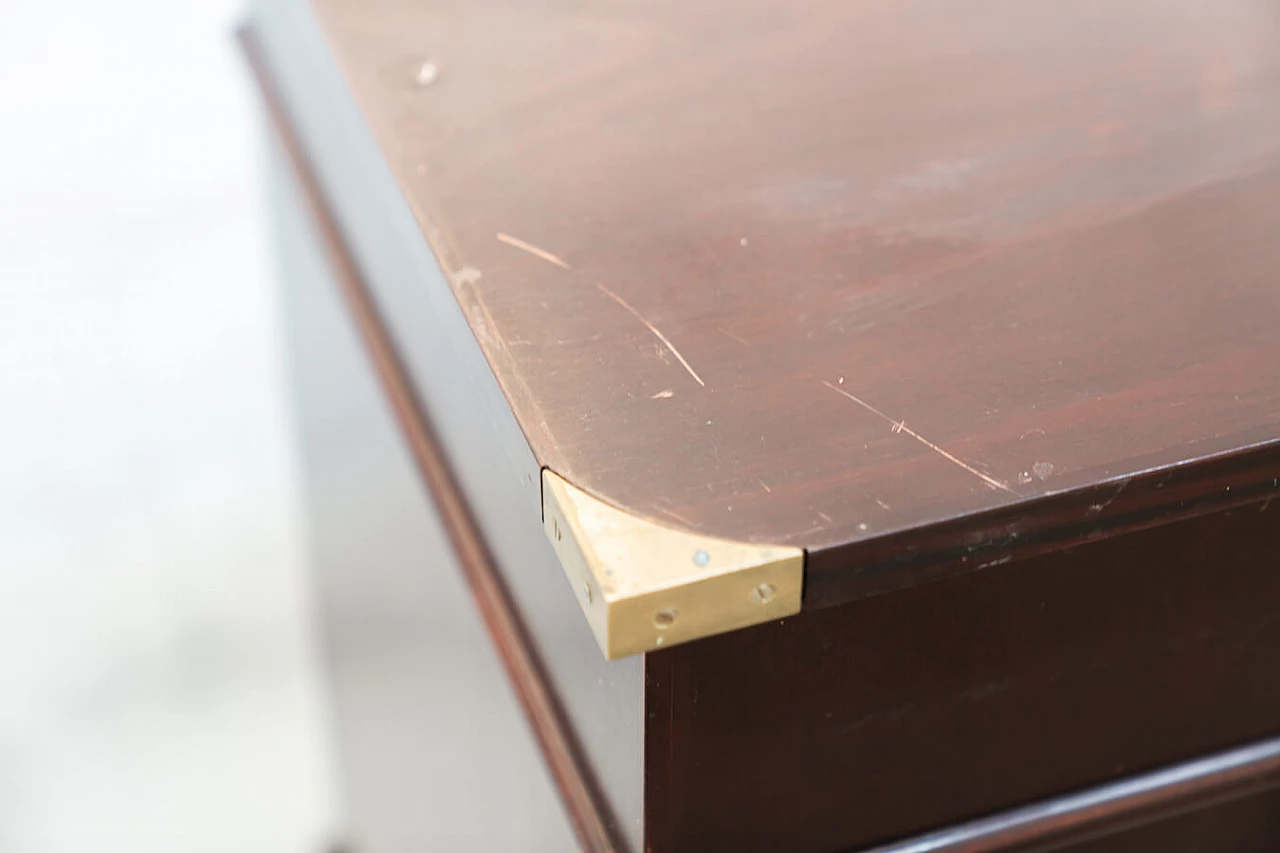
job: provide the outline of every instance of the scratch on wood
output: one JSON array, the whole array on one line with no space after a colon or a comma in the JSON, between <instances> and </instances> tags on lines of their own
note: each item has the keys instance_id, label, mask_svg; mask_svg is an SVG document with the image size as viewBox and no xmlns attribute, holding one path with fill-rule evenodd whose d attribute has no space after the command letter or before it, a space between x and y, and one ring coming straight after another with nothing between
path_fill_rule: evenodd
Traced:
<instances>
[{"instance_id":1,"label":"scratch on wood","mask_svg":"<svg viewBox=\"0 0 1280 853\"><path fill-rule=\"evenodd\" d=\"M991 561L980 564L975 568L981 569L1005 564L1011 562L1013 558L1011 554L1006 554Z\"/></svg>"},{"instance_id":2,"label":"scratch on wood","mask_svg":"<svg viewBox=\"0 0 1280 853\"><path fill-rule=\"evenodd\" d=\"M511 246L531 254L567 270L571 269L570 265L555 255L534 245L504 233L499 232L495 235L498 240Z\"/></svg>"},{"instance_id":3,"label":"scratch on wood","mask_svg":"<svg viewBox=\"0 0 1280 853\"><path fill-rule=\"evenodd\" d=\"M1259 510L1260 514L1266 511L1269 506L1274 498L1274 496L1271 496L1265 501Z\"/></svg>"},{"instance_id":4,"label":"scratch on wood","mask_svg":"<svg viewBox=\"0 0 1280 853\"><path fill-rule=\"evenodd\" d=\"M1114 494L1105 502L1101 504L1095 504L1090 506L1090 513L1100 513L1112 504L1128 486L1130 480L1124 480Z\"/></svg>"},{"instance_id":5,"label":"scratch on wood","mask_svg":"<svg viewBox=\"0 0 1280 853\"><path fill-rule=\"evenodd\" d=\"M602 333L597 333L585 338L579 338L557 339L553 342L554 344L564 346L562 345L578 344L598 340L602 337Z\"/></svg>"},{"instance_id":6,"label":"scratch on wood","mask_svg":"<svg viewBox=\"0 0 1280 853\"><path fill-rule=\"evenodd\" d=\"M757 477L757 481L762 488L768 493L771 493L771 488L761 479Z\"/></svg>"},{"instance_id":7,"label":"scratch on wood","mask_svg":"<svg viewBox=\"0 0 1280 853\"><path fill-rule=\"evenodd\" d=\"M745 346L752 347L751 343L738 335L721 326L716 326L717 330L728 337Z\"/></svg>"},{"instance_id":8,"label":"scratch on wood","mask_svg":"<svg viewBox=\"0 0 1280 853\"><path fill-rule=\"evenodd\" d=\"M603 285L597 284L597 288L616 302L647 327L653 335L658 338L698 384L705 387L705 383L667 337L633 307L616 294Z\"/></svg>"},{"instance_id":9,"label":"scratch on wood","mask_svg":"<svg viewBox=\"0 0 1280 853\"><path fill-rule=\"evenodd\" d=\"M985 474L929 441L906 426L905 421L897 421L845 390L824 380L823 385L852 401L891 424L893 433L905 433L951 462L981 479L988 487L1015 495L1018 494L1006 484Z\"/></svg>"},{"instance_id":10,"label":"scratch on wood","mask_svg":"<svg viewBox=\"0 0 1280 853\"><path fill-rule=\"evenodd\" d=\"M815 511L818 516L828 523L831 523L833 520L830 516L820 511Z\"/></svg>"},{"instance_id":11,"label":"scratch on wood","mask_svg":"<svg viewBox=\"0 0 1280 853\"><path fill-rule=\"evenodd\" d=\"M650 399L666 399L672 397L674 393L672 389L669 389L658 392L650 397Z\"/></svg>"},{"instance_id":12,"label":"scratch on wood","mask_svg":"<svg viewBox=\"0 0 1280 853\"><path fill-rule=\"evenodd\" d=\"M689 528L696 528L701 525L696 524L688 519L670 510L660 507L656 507L657 511L677 522Z\"/></svg>"},{"instance_id":13,"label":"scratch on wood","mask_svg":"<svg viewBox=\"0 0 1280 853\"><path fill-rule=\"evenodd\" d=\"M891 508L887 503L876 497L875 501L883 510L889 511Z\"/></svg>"}]
</instances>

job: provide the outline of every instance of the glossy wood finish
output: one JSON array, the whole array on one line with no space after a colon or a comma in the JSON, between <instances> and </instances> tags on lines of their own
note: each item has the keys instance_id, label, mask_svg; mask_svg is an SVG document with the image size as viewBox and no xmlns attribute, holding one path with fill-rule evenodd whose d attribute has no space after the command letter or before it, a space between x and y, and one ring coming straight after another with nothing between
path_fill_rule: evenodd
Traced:
<instances>
[{"instance_id":1,"label":"glossy wood finish","mask_svg":"<svg viewBox=\"0 0 1280 853\"><path fill-rule=\"evenodd\" d=\"M1191 810L1158 822L1118 828L1116 832L1068 847L1047 845L1024 847L1024 851L1071 853L1199 853L1223 851L1234 853L1273 853L1280 838L1280 790L1273 788L1256 794Z\"/></svg>"},{"instance_id":2,"label":"glossy wood finish","mask_svg":"<svg viewBox=\"0 0 1280 853\"><path fill-rule=\"evenodd\" d=\"M809 582L823 600L856 593L857 543L1013 504L1276 440L1280 432L1280 206L1280 12L1263 0L1120 0L947 3L746 2L513 4L498 0L315 0L316 15L539 460L584 489L644 515L736 539L804 545L815 555ZM1093 522L1089 507L1050 500L1027 508L1067 526ZM414 82L424 61L440 70L429 86ZM544 251L523 251L501 233Z\"/></svg>"},{"instance_id":3,"label":"glossy wood finish","mask_svg":"<svg viewBox=\"0 0 1280 853\"><path fill-rule=\"evenodd\" d=\"M1275 507L1260 503L807 614L647 656L647 815L652 853L682 850L809 853L866 847L1143 772L1280 733L1280 570L1280 524Z\"/></svg>"},{"instance_id":4,"label":"glossy wood finish","mask_svg":"<svg viewBox=\"0 0 1280 853\"><path fill-rule=\"evenodd\" d=\"M1253 2L981 3L962 12L934 3L782 4L540 4L319 0L314 18L297 0L263 3L259 21L318 217L421 474L451 515L449 530L467 572L487 571L480 602L527 704L584 845L596 850L856 850L1130 777L1280 732L1279 562L1280 396L1277 195L1279 29L1271 6ZM709 533L808 546L805 610L792 619L613 666L602 665L538 528L536 478L539 463L636 513ZM1218 850L1264 850L1272 795L1261 792L1124 835L1139 848L1215 838ZM436 78L416 82L423 61L436 63Z\"/></svg>"},{"instance_id":5,"label":"glossy wood finish","mask_svg":"<svg viewBox=\"0 0 1280 853\"><path fill-rule=\"evenodd\" d=\"M919 530L906 531L861 542L845 552L854 562L852 571L841 571L832 551L810 556L805 605L810 608L825 606L1059 550L1250 503L1270 501L1280 492L1280 443L1269 443L1184 466L1152 469L1135 476L992 510L975 516L957 518Z\"/></svg>"},{"instance_id":6,"label":"glossy wood finish","mask_svg":"<svg viewBox=\"0 0 1280 853\"><path fill-rule=\"evenodd\" d=\"M1118 850L1169 853L1180 850L1274 850L1280 839L1280 739L1274 739L1019 809L877 849L871 853L982 853L1055 850L1090 851Z\"/></svg>"}]
</instances>

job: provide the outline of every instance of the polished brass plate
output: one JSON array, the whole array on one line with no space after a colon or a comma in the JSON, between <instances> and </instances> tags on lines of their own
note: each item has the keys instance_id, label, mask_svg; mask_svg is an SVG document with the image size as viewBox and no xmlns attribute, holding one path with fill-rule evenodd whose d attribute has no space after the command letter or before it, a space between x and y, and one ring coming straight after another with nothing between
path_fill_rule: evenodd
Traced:
<instances>
[{"instance_id":1,"label":"polished brass plate","mask_svg":"<svg viewBox=\"0 0 1280 853\"><path fill-rule=\"evenodd\" d=\"M672 528L622 511L584 492L550 470L543 470L543 525L605 657L611 660L665 647L792 615L800 610L803 574L803 550L794 547L757 545L714 538Z\"/></svg>"}]
</instances>

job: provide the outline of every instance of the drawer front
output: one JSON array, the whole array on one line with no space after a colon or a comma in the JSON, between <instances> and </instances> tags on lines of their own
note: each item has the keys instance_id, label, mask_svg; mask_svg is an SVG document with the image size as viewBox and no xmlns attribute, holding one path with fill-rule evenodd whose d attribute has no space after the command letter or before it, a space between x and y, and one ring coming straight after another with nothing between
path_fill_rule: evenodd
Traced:
<instances>
[{"instance_id":1,"label":"drawer front","mask_svg":"<svg viewBox=\"0 0 1280 853\"><path fill-rule=\"evenodd\" d=\"M1209 851L1237 853L1280 849L1280 738L1273 738L1006 812L877 848L871 853L1003 853L1068 850L1083 853Z\"/></svg>"},{"instance_id":2,"label":"drawer front","mask_svg":"<svg viewBox=\"0 0 1280 853\"><path fill-rule=\"evenodd\" d=\"M1280 787L1224 802L1216 802L1193 807L1179 814L1142 825L1124 828L1103 836L1069 846L1044 846L1029 849L1040 851L1061 850L1076 853L1233 853L1272 853L1280 848Z\"/></svg>"},{"instance_id":3,"label":"drawer front","mask_svg":"<svg viewBox=\"0 0 1280 853\"><path fill-rule=\"evenodd\" d=\"M649 691L648 806L653 853L684 849L812 853L865 848L1133 777L1280 735L1280 524L1276 506L1262 502L1034 558L1010 563L652 654L646 670Z\"/></svg>"}]
</instances>

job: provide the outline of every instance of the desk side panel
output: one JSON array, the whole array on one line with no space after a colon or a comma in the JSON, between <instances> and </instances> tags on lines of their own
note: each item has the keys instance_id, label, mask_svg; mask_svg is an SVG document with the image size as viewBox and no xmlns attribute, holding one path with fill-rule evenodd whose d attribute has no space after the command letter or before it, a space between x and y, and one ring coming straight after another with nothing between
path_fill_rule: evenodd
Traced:
<instances>
[{"instance_id":1,"label":"desk side panel","mask_svg":"<svg viewBox=\"0 0 1280 853\"><path fill-rule=\"evenodd\" d=\"M281 155L275 156L271 175L294 393L308 489L313 576L320 604L329 683L337 729L348 830L355 850L374 853L420 849L565 851L573 847L573 836L534 741L474 607L434 506L426 495L339 296Z\"/></svg>"},{"instance_id":2,"label":"desk side panel","mask_svg":"<svg viewBox=\"0 0 1280 853\"><path fill-rule=\"evenodd\" d=\"M330 58L307 5L299 0L254 3L250 21L267 69L305 150L305 156L384 326L382 330L395 350L469 510L501 572L501 580L519 612L527 634L587 765L586 770L607 800L606 816L619 845L641 850L642 744L642 673L639 659L609 664L602 660L540 524L539 468L458 305Z\"/></svg>"}]
</instances>

